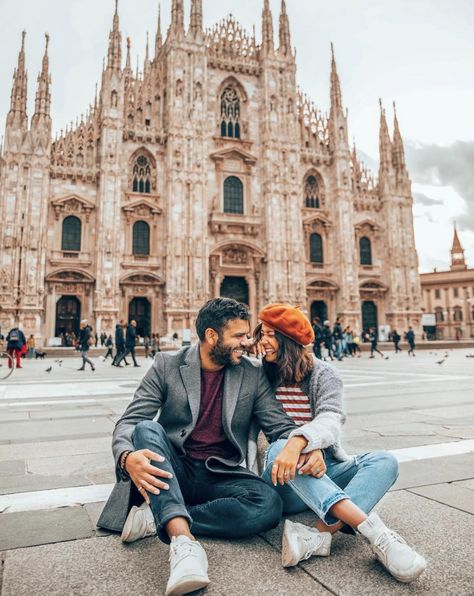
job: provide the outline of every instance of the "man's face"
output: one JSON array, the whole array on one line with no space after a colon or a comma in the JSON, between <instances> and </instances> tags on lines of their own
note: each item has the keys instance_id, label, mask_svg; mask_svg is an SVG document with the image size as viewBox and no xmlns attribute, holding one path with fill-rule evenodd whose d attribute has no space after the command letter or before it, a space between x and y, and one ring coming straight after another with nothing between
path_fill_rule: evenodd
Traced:
<instances>
[{"instance_id":1,"label":"man's face","mask_svg":"<svg viewBox=\"0 0 474 596\"><path fill-rule=\"evenodd\" d=\"M229 321L225 327L219 333L215 344L211 349L209 353L210 358L215 364L223 366L235 366L240 364L243 355L246 347L250 330L249 322L239 319L234 319Z\"/></svg>"}]
</instances>

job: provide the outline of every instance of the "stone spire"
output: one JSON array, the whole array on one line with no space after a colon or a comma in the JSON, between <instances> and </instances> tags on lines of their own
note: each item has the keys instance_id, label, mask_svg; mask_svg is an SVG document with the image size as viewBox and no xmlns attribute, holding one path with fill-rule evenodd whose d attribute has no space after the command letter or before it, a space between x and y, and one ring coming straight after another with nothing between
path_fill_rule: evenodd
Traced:
<instances>
[{"instance_id":1,"label":"stone spire","mask_svg":"<svg viewBox=\"0 0 474 596\"><path fill-rule=\"evenodd\" d=\"M291 54L291 40L290 27L289 20L286 8L286 4L285 0L281 0L281 8L279 26L279 50L278 50L281 55L287 56Z\"/></svg>"},{"instance_id":2,"label":"stone spire","mask_svg":"<svg viewBox=\"0 0 474 596\"><path fill-rule=\"evenodd\" d=\"M272 14L270 9L269 0L264 0L264 6L262 14L262 48L263 52L267 54L275 52L274 51L273 20L272 18Z\"/></svg>"},{"instance_id":3,"label":"stone spire","mask_svg":"<svg viewBox=\"0 0 474 596\"><path fill-rule=\"evenodd\" d=\"M49 36L46 32L45 37L46 41L44 54L42 62L42 69L38 76L37 80L38 84L35 101L35 111L32 122L33 125L37 124L41 116L45 116L49 118L50 115L51 99L50 87L51 83L51 77L49 73L49 61L48 54Z\"/></svg>"},{"instance_id":4,"label":"stone spire","mask_svg":"<svg viewBox=\"0 0 474 596\"><path fill-rule=\"evenodd\" d=\"M360 163L358 158L356 146L355 142L354 140L351 156L353 177L354 181L356 184L360 183L361 177L362 172L361 171Z\"/></svg>"},{"instance_id":5,"label":"stone spire","mask_svg":"<svg viewBox=\"0 0 474 596\"><path fill-rule=\"evenodd\" d=\"M10 110L7 117L7 126L16 125L25 130L28 128L27 115L27 72L25 68L25 43L26 31L22 31L22 43L18 58L18 63L13 76L13 83L11 95L11 103Z\"/></svg>"},{"instance_id":6,"label":"stone spire","mask_svg":"<svg viewBox=\"0 0 474 596\"><path fill-rule=\"evenodd\" d=\"M339 77L337 72L337 68L335 59L334 48L333 44L331 42L331 108L331 112L335 112L339 110L342 112L342 96Z\"/></svg>"},{"instance_id":7,"label":"stone spire","mask_svg":"<svg viewBox=\"0 0 474 596\"><path fill-rule=\"evenodd\" d=\"M203 34L203 17L202 0L192 0L191 8L190 21L190 30L194 38L198 37L198 36Z\"/></svg>"},{"instance_id":8,"label":"stone spire","mask_svg":"<svg viewBox=\"0 0 474 596\"><path fill-rule=\"evenodd\" d=\"M158 13L158 18L156 35L155 40L155 59L156 59L161 48L163 44L162 34L161 29L161 4L159 4Z\"/></svg>"},{"instance_id":9,"label":"stone spire","mask_svg":"<svg viewBox=\"0 0 474 596\"><path fill-rule=\"evenodd\" d=\"M127 36L127 52L126 59L125 70L131 73L131 38Z\"/></svg>"},{"instance_id":10,"label":"stone spire","mask_svg":"<svg viewBox=\"0 0 474 596\"><path fill-rule=\"evenodd\" d=\"M467 265L465 261L464 250L461 244L458 236L456 224L454 224L454 234L452 247L451 252L451 270L456 270L458 271L467 269Z\"/></svg>"},{"instance_id":11,"label":"stone spire","mask_svg":"<svg viewBox=\"0 0 474 596\"><path fill-rule=\"evenodd\" d=\"M115 0L115 10L112 29L109 35L108 57L107 68L111 70L121 70L121 45L122 41L121 34L119 27L118 4L118 0Z\"/></svg>"},{"instance_id":12,"label":"stone spire","mask_svg":"<svg viewBox=\"0 0 474 596\"><path fill-rule=\"evenodd\" d=\"M403 140L400 132L398 120L396 111L396 107L395 102L393 102L394 116L394 135L393 140L392 159L394 167L398 170L405 170L406 166L404 148Z\"/></svg>"},{"instance_id":13,"label":"stone spire","mask_svg":"<svg viewBox=\"0 0 474 596\"><path fill-rule=\"evenodd\" d=\"M170 33L173 35L179 35L184 33L184 7L183 0L172 0L172 13L170 29Z\"/></svg>"},{"instance_id":14,"label":"stone spire","mask_svg":"<svg viewBox=\"0 0 474 596\"><path fill-rule=\"evenodd\" d=\"M382 99L379 100L380 108L380 120L379 143L379 159L380 165L379 167L380 173L386 173L390 169L390 165L392 161L392 144L391 142L387 124L385 110L382 104Z\"/></svg>"}]
</instances>

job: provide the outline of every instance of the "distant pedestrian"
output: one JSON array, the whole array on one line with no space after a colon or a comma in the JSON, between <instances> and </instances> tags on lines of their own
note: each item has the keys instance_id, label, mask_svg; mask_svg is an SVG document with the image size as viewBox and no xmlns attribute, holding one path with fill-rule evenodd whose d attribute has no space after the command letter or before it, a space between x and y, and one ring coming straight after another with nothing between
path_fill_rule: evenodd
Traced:
<instances>
[{"instance_id":1,"label":"distant pedestrian","mask_svg":"<svg viewBox=\"0 0 474 596\"><path fill-rule=\"evenodd\" d=\"M150 338L147 334L145 337L144 335L144 339L143 343L145 351L145 357L147 360L150 355L150 347L151 343Z\"/></svg>"},{"instance_id":2,"label":"distant pedestrian","mask_svg":"<svg viewBox=\"0 0 474 596\"><path fill-rule=\"evenodd\" d=\"M99 338L98 334L96 333L93 335L94 339L94 346L96 347L98 346Z\"/></svg>"},{"instance_id":3,"label":"distant pedestrian","mask_svg":"<svg viewBox=\"0 0 474 596\"><path fill-rule=\"evenodd\" d=\"M335 353L336 357L340 362L343 358L343 332L341 320L338 316L335 322L332 335L333 335L333 343L335 347Z\"/></svg>"},{"instance_id":4,"label":"distant pedestrian","mask_svg":"<svg viewBox=\"0 0 474 596\"><path fill-rule=\"evenodd\" d=\"M9 332L6 338L7 344L7 351L12 358L16 360L16 368L22 368L21 363L21 359L22 351L26 343L26 339L24 333L17 327L13 327ZM13 365L11 360L8 361L9 368L12 368Z\"/></svg>"},{"instance_id":5,"label":"distant pedestrian","mask_svg":"<svg viewBox=\"0 0 474 596\"><path fill-rule=\"evenodd\" d=\"M408 352L409 357L411 354L414 358L415 356L415 334L412 327L410 326L409 325L409 329L406 334L406 339L408 343L409 347Z\"/></svg>"},{"instance_id":6,"label":"distant pedestrian","mask_svg":"<svg viewBox=\"0 0 474 596\"><path fill-rule=\"evenodd\" d=\"M86 364L89 364L92 370L92 371L96 371L93 363L88 357L88 353L91 346L95 341L92 329L88 324L88 320L82 320L80 324L79 343L79 349L82 359L82 366L77 370L84 371Z\"/></svg>"},{"instance_id":7,"label":"distant pedestrian","mask_svg":"<svg viewBox=\"0 0 474 596\"><path fill-rule=\"evenodd\" d=\"M323 330L322 326L318 317L314 317L313 322L313 326L312 326L314 333L315 337L313 345L313 351L317 359L322 360L321 345L323 341Z\"/></svg>"},{"instance_id":8,"label":"distant pedestrian","mask_svg":"<svg viewBox=\"0 0 474 596\"><path fill-rule=\"evenodd\" d=\"M388 359L388 357L384 357L383 353L379 350L378 349L377 344L378 346L378 339L377 334L374 328L369 328L368 338L371 344L371 353L370 358L375 358L374 354L375 352L379 354L382 358Z\"/></svg>"},{"instance_id":9,"label":"distant pedestrian","mask_svg":"<svg viewBox=\"0 0 474 596\"><path fill-rule=\"evenodd\" d=\"M396 330L393 330L392 335L391 333L391 338L394 345L395 350L395 354L402 351L400 347L399 348L399 343L401 339L401 337Z\"/></svg>"},{"instance_id":10,"label":"distant pedestrian","mask_svg":"<svg viewBox=\"0 0 474 596\"><path fill-rule=\"evenodd\" d=\"M100 339L101 347L104 347L106 344L107 338L107 334L103 331L100 336Z\"/></svg>"},{"instance_id":11,"label":"distant pedestrian","mask_svg":"<svg viewBox=\"0 0 474 596\"><path fill-rule=\"evenodd\" d=\"M333 348L333 336L330 327L330 320L325 320L322 332L323 336L323 344L327 354L332 362L333 356L334 353ZM323 358L323 360L326 360L326 353Z\"/></svg>"},{"instance_id":12,"label":"distant pedestrian","mask_svg":"<svg viewBox=\"0 0 474 596\"><path fill-rule=\"evenodd\" d=\"M36 343L35 342L35 338L33 334L31 334L27 341L27 358L30 359L34 358L35 354Z\"/></svg>"},{"instance_id":13,"label":"distant pedestrian","mask_svg":"<svg viewBox=\"0 0 474 596\"><path fill-rule=\"evenodd\" d=\"M109 355L112 359L114 358L113 353L113 342L112 335L109 335L106 339L104 343L107 348L107 350L106 354L104 358L104 362L108 359Z\"/></svg>"},{"instance_id":14,"label":"distant pedestrian","mask_svg":"<svg viewBox=\"0 0 474 596\"><path fill-rule=\"evenodd\" d=\"M360 345L361 341L360 336L357 332L354 332L353 335L352 351L353 355L357 354L357 357L360 358L361 356L361 350Z\"/></svg>"},{"instance_id":15,"label":"distant pedestrian","mask_svg":"<svg viewBox=\"0 0 474 596\"><path fill-rule=\"evenodd\" d=\"M117 363L119 359L124 354L126 350L125 345L125 341L124 328L126 324L126 320L122 320L116 325L115 334L115 340L116 354L111 366L122 366ZM128 363L125 357L122 359L127 367L129 363Z\"/></svg>"},{"instance_id":16,"label":"distant pedestrian","mask_svg":"<svg viewBox=\"0 0 474 596\"><path fill-rule=\"evenodd\" d=\"M138 367L141 366L137 363L135 355L136 337L137 339L136 326L136 321L133 319L127 327L126 336L125 347L125 351L116 362L116 366L120 366L121 361L125 359L128 354L130 354L134 363L134 367Z\"/></svg>"}]
</instances>

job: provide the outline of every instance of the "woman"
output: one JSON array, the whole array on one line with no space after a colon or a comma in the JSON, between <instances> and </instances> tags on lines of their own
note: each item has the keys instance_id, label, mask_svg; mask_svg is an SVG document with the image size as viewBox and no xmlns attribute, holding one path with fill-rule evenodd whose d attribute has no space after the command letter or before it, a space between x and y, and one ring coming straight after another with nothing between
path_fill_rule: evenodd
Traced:
<instances>
[{"instance_id":1,"label":"woman","mask_svg":"<svg viewBox=\"0 0 474 596\"><path fill-rule=\"evenodd\" d=\"M35 340L35 338L33 334L31 334L27 341L27 358L30 359L34 358L35 354L36 345Z\"/></svg>"},{"instance_id":2,"label":"woman","mask_svg":"<svg viewBox=\"0 0 474 596\"><path fill-rule=\"evenodd\" d=\"M313 328L302 312L296 308L283 304L270 304L259 313L260 324L256 331L258 351L263 357L263 365L269 380L275 388L276 397L299 428L289 435L302 437L298 447L293 449L284 439L273 443L267 451L263 479L275 485L283 500L285 513L298 513L308 508L314 511L319 518L313 528L286 520L283 534L282 559L284 567L290 567L313 555L328 556L332 535L339 530L360 534L368 540L375 555L395 578L403 582L413 581L425 570L426 562L404 540L385 526L377 514L370 512L397 479L398 463L390 453L370 453L349 458L342 448L340 442L341 426L345 419L342 407L342 382L336 370L324 362L318 361L304 348L314 340Z\"/></svg>"}]
</instances>

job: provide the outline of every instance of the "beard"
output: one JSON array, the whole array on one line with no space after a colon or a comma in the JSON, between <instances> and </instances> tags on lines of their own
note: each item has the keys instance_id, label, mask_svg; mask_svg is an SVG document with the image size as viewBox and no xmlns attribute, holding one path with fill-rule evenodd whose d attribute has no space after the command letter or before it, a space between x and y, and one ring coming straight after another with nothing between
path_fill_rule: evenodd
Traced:
<instances>
[{"instance_id":1,"label":"beard","mask_svg":"<svg viewBox=\"0 0 474 596\"><path fill-rule=\"evenodd\" d=\"M240 364L240 360L236 362L232 357L232 355L234 348L222 342L220 337L217 343L211 350L209 354L210 359L214 362L214 364L226 367L227 366L236 366Z\"/></svg>"}]
</instances>

